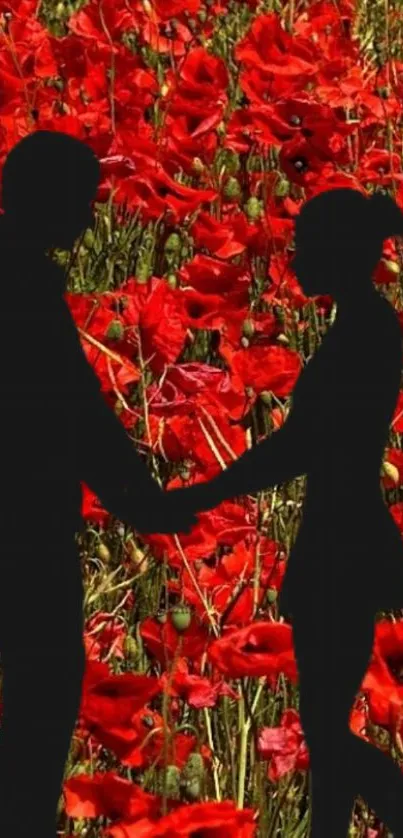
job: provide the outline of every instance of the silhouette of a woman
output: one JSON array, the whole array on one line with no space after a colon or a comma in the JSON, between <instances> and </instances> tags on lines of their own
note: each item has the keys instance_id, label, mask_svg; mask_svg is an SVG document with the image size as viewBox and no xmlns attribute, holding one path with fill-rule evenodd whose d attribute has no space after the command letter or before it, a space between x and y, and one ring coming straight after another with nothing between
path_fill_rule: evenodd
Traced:
<instances>
[{"instance_id":1,"label":"silhouette of a woman","mask_svg":"<svg viewBox=\"0 0 403 838\"><path fill-rule=\"evenodd\" d=\"M380 471L390 423L400 388L402 353L400 326L392 306L375 290L371 277L381 256L383 239L403 233L403 216L393 199L378 192L369 199L356 190L338 189L318 195L305 204L296 222L296 254L293 267L306 295L330 294L337 303L337 318L312 359L307 364L294 389L292 409L282 428L247 452L214 480L182 491L193 492L194 508L206 509L237 495L258 492L306 473L307 485L302 521L289 561L279 600L280 612L291 618L299 676L301 720L310 753L311 783L311 838L345 838L356 794L361 795L395 836L403 836L403 778L397 765L376 747L355 736L349 728L350 713L371 657L376 611L403 607L403 542L381 495Z\"/></svg>"}]
</instances>

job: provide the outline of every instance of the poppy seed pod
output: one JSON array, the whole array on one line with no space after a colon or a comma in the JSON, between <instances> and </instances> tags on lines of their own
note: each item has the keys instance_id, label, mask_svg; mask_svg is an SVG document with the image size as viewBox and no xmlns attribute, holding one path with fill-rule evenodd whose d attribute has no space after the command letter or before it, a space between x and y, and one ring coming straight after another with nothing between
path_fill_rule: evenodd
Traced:
<instances>
[{"instance_id":1,"label":"poppy seed pod","mask_svg":"<svg viewBox=\"0 0 403 838\"><path fill-rule=\"evenodd\" d=\"M118 320L113 320L109 325L107 331L107 338L110 340L122 340L124 333L124 328L122 323Z\"/></svg>"},{"instance_id":2,"label":"poppy seed pod","mask_svg":"<svg viewBox=\"0 0 403 838\"><path fill-rule=\"evenodd\" d=\"M192 618L191 611L189 607L185 605L179 605L172 608L171 615L172 623L178 632L185 631L190 625Z\"/></svg>"},{"instance_id":3,"label":"poppy seed pod","mask_svg":"<svg viewBox=\"0 0 403 838\"><path fill-rule=\"evenodd\" d=\"M200 779L196 777L191 778L191 779L184 782L184 795L186 799L190 802L196 801L201 799L202 795L202 783Z\"/></svg>"},{"instance_id":4,"label":"poppy seed pod","mask_svg":"<svg viewBox=\"0 0 403 838\"><path fill-rule=\"evenodd\" d=\"M173 765L169 765L166 767L165 778L165 787L167 795L171 799L178 799L180 796L180 770L177 766ZM161 793L163 790L163 782L161 782Z\"/></svg>"}]
</instances>

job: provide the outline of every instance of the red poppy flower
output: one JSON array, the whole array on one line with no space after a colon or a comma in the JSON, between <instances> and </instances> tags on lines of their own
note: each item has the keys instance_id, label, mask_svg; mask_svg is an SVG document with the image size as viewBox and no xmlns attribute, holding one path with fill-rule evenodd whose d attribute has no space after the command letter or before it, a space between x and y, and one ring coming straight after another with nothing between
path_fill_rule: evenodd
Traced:
<instances>
[{"instance_id":1,"label":"red poppy flower","mask_svg":"<svg viewBox=\"0 0 403 838\"><path fill-rule=\"evenodd\" d=\"M312 49L308 42L304 44L301 39L295 39L281 27L279 16L272 14L262 14L255 18L249 31L242 41L238 43L235 55L237 61L258 66L261 71L278 76L284 75L287 77L296 76L308 78L314 74L316 68L310 62L312 55Z\"/></svg>"},{"instance_id":2,"label":"red poppy flower","mask_svg":"<svg viewBox=\"0 0 403 838\"><path fill-rule=\"evenodd\" d=\"M279 727L266 727L260 730L257 748L260 756L269 761L268 777L271 782L276 782L291 771L306 771L309 767L309 752L305 740L298 713L293 709L284 711Z\"/></svg>"},{"instance_id":3,"label":"red poppy flower","mask_svg":"<svg viewBox=\"0 0 403 838\"><path fill-rule=\"evenodd\" d=\"M250 387L258 394L265 390L270 390L278 397L283 397L289 395L294 387L302 368L301 359L297 352L280 346L253 346L248 349L242 349L232 355L231 362L231 372L242 381L244 387Z\"/></svg>"},{"instance_id":4,"label":"red poppy flower","mask_svg":"<svg viewBox=\"0 0 403 838\"><path fill-rule=\"evenodd\" d=\"M403 720L402 710L403 701L403 620L394 622L384 619L376 623L374 650L370 665L361 685L361 690L367 694L370 719L376 724L394 728L398 727L402 730Z\"/></svg>"},{"instance_id":5,"label":"red poppy flower","mask_svg":"<svg viewBox=\"0 0 403 838\"><path fill-rule=\"evenodd\" d=\"M156 822L146 818L136 822L132 825L121 823L109 828L106 833L111 838L227 838L229 833L235 838L253 838L256 834L255 816L252 809L237 809L234 803L229 801L209 801L201 803L183 806Z\"/></svg>"},{"instance_id":6,"label":"red poppy flower","mask_svg":"<svg viewBox=\"0 0 403 838\"><path fill-rule=\"evenodd\" d=\"M220 639L213 642L209 649L208 654L211 661L220 671L233 678L252 676L258 677L262 676L273 677L282 672L293 681L297 682L297 671L292 642L292 627L284 623L264 622L255 622L243 629L232 631Z\"/></svg>"},{"instance_id":7,"label":"red poppy flower","mask_svg":"<svg viewBox=\"0 0 403 838\"><path fill-rule=\"evenodd\" d=\"M145 817L157 818L160 810L159 798L155 795L146 792L139 786L111 771L102 773L97 771L93 774L81 774L71 777L64 783L63 790L66 814L72 818L90 818L94 819L103 816L113 819L119 818L138 819Z\"/></svg>"}]
</instances>

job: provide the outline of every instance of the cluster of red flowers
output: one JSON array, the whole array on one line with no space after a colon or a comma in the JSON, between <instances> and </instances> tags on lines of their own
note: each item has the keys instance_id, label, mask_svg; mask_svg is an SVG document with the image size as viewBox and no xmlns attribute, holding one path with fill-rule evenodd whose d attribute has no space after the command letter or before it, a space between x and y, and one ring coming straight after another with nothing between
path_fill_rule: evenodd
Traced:
<instances>
[{"instance_id":1,"label":"cluster of red flowers","mask_svg":"<svg viewBox=\"0 0 403 838\"><path fill-rule=\"evenodd\" d=\"M19 138L36 128L64 131L90 144L101 161L100 205L112 196L118 219L122 208L139 219L148 236L147 258L124 283L103 293L66 294L88 357L100 378L106 400L120 411L121 422L171 475L167 487L210 478L248 447L248 418L260 412L267 433L283 422L284 407L302 367L314 322L324 329L332 306L329 298L317 298L314 317L291 268L294 220L305 200L321 190L347 185L364 191L388 188L403 207L402 131L403 61L388 56L380 63L369 59L356 32L353 0L306 3L290 22L279 14L259 12L255 0L239 3L229 0L91 0L68 19L66 36L56 38L38 17L36 0L0 0L0 165ZM215 708L222 696L236 701L241 694L227 683L229 679L264 678L266 687L275 691L279 674L297 684L291 627L275 618L275 595L281 586L287 550L284 544L260 531L262 509L247 499L204 513L190 535L179 538L156 536L146 539L155 559L165 558L172 572L167 590L187 605L162 621L151 615L138 628L146 653L162 673L160 677L127 672L116 676L101 658L112 649L116 660L125 658L125 624L99 611L86 622L87 664L80 723L84 743L90 733L93 751L106 749L124 765L137 770L164 765L167 721L152 706L165 692L170 698L169 764L182 771L197 751L207 769L212 767L213 751L180 727L184 708ZM161 815L161 799L113 772L72 776L65 784L66 813L72 817L111 817L110 836L146 838L255 836L256 814L227 801L187 803L171 799L168 814ZM403 622L378 622L373 659L362 687L367 700L356 705L350 724L359 735L368 736L368 721L392 731L398 743L401 731ZM296 710L287 709L276 727L261 727L256 747L273 782L289 771L306 770L308 758ZM403 459L399 435L403 430L403 392L396 410L384 478L385 490L390 492L392 512L403 532ZM387 240L375 279L400 306L399 257L395 243ZM85 486L84 516L107 528L109 515ZM131 398L142 389L143 407Z\"/></svg>"}]
</instances>

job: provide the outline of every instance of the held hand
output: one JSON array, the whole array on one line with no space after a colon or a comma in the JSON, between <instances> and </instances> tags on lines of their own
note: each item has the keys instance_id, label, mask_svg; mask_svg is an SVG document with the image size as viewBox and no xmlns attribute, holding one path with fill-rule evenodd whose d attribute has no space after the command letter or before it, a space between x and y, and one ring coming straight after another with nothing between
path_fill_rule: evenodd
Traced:
<instances>
[{"instance_id":1,"label":"held hand","mask_svg":"<svg viewBox=\"0 0 403 838\"><path fill-rule=\"evenodd\" d=\"M161 492L161 495L155 499L153 504L143 513L141 523L136 527L140 532L151 534L179 534L184 533L188 534L197 523L197 517L195 511L194 505L188 494L188 490L173 490L171 491Z\"/></svg>"},{"instance_id":2,"label":"held hand","mask_svg":"<svg viewBox=\"0 0 403 838\"><path fill-rule=\"evenodd\" d=\"M176 500L178 506L184 508L192 509L196 512L208 511L215 508L222 502L223 498L218 490L219 488L216 480L212 480L207 482L198 483L186 488L174 489L169 492Z\"/></svg>"}]
</instances>

